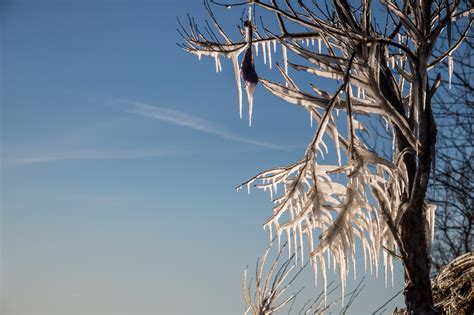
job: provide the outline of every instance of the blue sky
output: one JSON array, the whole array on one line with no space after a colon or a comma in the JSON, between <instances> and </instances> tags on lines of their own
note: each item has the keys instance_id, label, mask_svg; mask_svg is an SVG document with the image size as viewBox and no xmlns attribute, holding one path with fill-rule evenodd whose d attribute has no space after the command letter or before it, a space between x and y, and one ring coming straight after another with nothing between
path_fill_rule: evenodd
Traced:
<instances>
[{"instance_id":1,"label":"blue sky","mask_svg":"<svg viewBox=\"0 0 474 315\"><path fill-rule=\"evenodd\" d=\"M241 295L242 272L247 264L252 267L267 245L268 236L260 227L272 210L268 195L258 191L236 193L234 187L265 168L293 162L301 157L305 144L312 134L308 115L302 110L279 101L260 88L256 91L252 127L238 117L237 96L230 61L222 60L223 72L215 74L214 60L204 57L201 61L179 49L176 17L190 13L202 22L205 17L201 1L58 1L5 1L0 3L1 41L1 247L2 286L0 313L5 314L90 314L241 313L244 307ZM362 314L376 308L401 287L402 275L398 266L396 290L384 289L383 279L368 278L365 290L351 311ZM226 28L235 29L241 11L219 10ZM318 294L321 288L312 288L312 274L307 273L306 294Z\"/></svg>"}]
</instances>

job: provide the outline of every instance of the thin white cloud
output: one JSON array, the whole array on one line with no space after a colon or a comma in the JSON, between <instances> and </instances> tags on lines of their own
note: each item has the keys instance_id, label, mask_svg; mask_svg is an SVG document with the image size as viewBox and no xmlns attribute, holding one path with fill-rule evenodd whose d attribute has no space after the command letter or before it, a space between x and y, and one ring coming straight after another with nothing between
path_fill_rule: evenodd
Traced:
<instances>
[{"instance_id":1,"label":"thin white cloud","mask_svg":"<svg viewBox=\"0 0 474 315\"><path fill-rule=\"evenodd\" d=\"M283 149L282 147L271 143L259 141L252 139L236 135L211 122L183 112L167 108L136 102L128 102L127 108L125 110L126 112L135 114L150 118L156 119L174 125L192 129L197 131L214 135L224 139L231 140L242 143L249 144L268 149Z\"/></svg>"},{"instance_id":2,"label":"thin white cloud","mask_svg":"<svg viewBox=\"0 0 474 315\"><path fill-rule=\"evenodd\" d=\"M145 151L121 151L109 150L111 151L103 150L87 150L85 151L74 151L51 153L33 156L23 157L7 157L4 162L8 165L20 165L42 163L46 163L56 161L66 161L89 160L129 160L160 157L163 156L163 152Z\"/></svg>"}]
</instances>

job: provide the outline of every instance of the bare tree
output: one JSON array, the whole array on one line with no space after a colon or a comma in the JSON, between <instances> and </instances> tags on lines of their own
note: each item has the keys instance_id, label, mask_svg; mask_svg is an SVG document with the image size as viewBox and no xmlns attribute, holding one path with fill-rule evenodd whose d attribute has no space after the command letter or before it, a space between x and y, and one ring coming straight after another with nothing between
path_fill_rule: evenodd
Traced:
<instances>
[{"instance_id":1,"label":"bare tree","mask_svg":"<svg viewBox=\"0 0 474 315\"><path fill-rule=\"evenodd\" d=\"M429 200L437 205L435 227L436 225L435 238L431 248L433 269L436 274L441 267L447 264L455 258L473 250L474 228L474 164L474 84L473 43L468 40L463 48L457 51L453 58L456 65L451 86L449 86L449 82L441 86L440 90L433 99L433 110L439 126L438 139L436 146L436 167L434 175L430 178Z\"/></svg>"},{"instance_id":2,"label":"bare tree","mask_svg":"<svg viewBox=\"0 0 474 315\"><path fill-rule=\"evenodd\" d=\"M278 248L276 255L272 258L271 251L273 244L273 240L262 257L257 260L255 275L255 282L252 284L252 279L248 280L248 270L244 271L243 290L244 300L247 306L245 314L263 315L286 311L290 314L323 314L327 311L339 301L346 298L346 302L339 314L345 314L365 286L363 284L365 278L362 278L356 288L344 296L335 299L329 303L327 301L327 296L331 295L340 285L335 285L333 281L328 284L327 288L328 292L321 292L313 298L308 299L302 306L295 304L296 299L303 290L304 286L295 292L289 293L287 292L293 288L295 281L309 264L309 260L305 263L301 263L297 261L294 253L286 258L283 252L289 246L287 242Z\"/></svg>"},{"instance_id":3,"label":"bare tree","mask_svg":"<svg viewBox=\"0 0 474 315\"><path fill-rule=\"evenodd\" d=\"M243 184L249 186L253 183L271 193L275 204L271 216L263 226L279 236L286 235L297 256L298 243L303 258L304 240L308 244L311 262L315 270L320 269L325 284L326 266L331 259L338 267L343 291L352 260L354 273L356 264L355 239L359 238L364 254L364 262L378 270L379 263L383 263L386 274L394 256L402 259L405 271L405 302L408 313L435 314L429 275L430 265L429 250L430 232L434 225L434 206L425 201L437 131L432 109L432 100L441 82L441 74L429 77L442 61L447 60L449 67L448 76L451 81L453 65L452 53L461 45L472 24L471 8L463 10L459 0L382 0L374 4L369 0L362 0L357 5L346 0L327 1L322 8L315 0L310 5L302 1L279 3L275 0L220 4L226 6L248 6L249 12L239 27L244 40L233 41L216 19L207 1L206 5L210 18L202 32L192 18L180 30L185 42L182 47L190 53L215 57L216 71L221 69L220 57L231 58L239 96L240 112L242 116L241 76L244 81L249 107L249 123L252 117L253 93L258 82L270 92L288 102L303 107L317 123L316 131L301 159L293 164L264 171ZM393 147L390 157L386 158L369 150L360 135L362 130L375 134L362 123L362 116L383 118L391 128ZM272 66L272 46L281 48L282 66L276 65L283 78L283 83L274 82L256 74L253 49L260 47L265 62ZM339 84L335 91L324 91L311 84L311 90L304 90L296 84L298 71L312 74L318 80L322 78L332 79ZM258 28L254 18L255 8L273 14L280 30L272 30L264 25ZM469 20L460 37L452 38L451 30L456 20ZM373 8L384 10L385 24L375 23ZM328 143L338 158L338 164L331 164L323 157L329 153ZM446 47L440 54L433 53L435 47ZM289 53L299 62L288 63ZM448 37L447 41L437 41L443 33ZM340 127L344 118L347 132ZM241 67L238 58L244 52ZM296 72L290 74L289 64ZM344 115L335 115L342 110Z\"/></svg>"}]
</instances>

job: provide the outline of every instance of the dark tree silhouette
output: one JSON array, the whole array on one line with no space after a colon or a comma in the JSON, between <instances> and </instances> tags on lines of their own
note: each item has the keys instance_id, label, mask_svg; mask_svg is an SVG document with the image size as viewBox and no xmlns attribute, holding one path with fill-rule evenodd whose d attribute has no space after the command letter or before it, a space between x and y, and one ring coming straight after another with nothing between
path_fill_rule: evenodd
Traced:
<instances>
[{"instance_id":1,"label":"dark tree silhouette","mask_svg":"<svg viewBox=\"0 0 474 315\"><path fill-rule=\"evenodd\" d=\"M448 81L443 84L433 100L433 110L438 122L438 132L436 148L436 168L434 174L430 179L429 200L437 205L435 227L435 237L431 248L433 269L435 273L455 258L473 250L474 228L474 93L474 82L473 45L471 37L462 48L453 56L455 67L450 89Z\"/></svg>"}]
</instances>

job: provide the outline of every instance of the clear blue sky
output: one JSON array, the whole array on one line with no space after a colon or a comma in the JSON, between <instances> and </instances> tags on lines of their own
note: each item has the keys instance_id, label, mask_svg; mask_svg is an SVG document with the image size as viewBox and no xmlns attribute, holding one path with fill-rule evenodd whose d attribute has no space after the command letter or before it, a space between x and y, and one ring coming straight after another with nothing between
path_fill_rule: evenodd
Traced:
<instances>
[{"instance_id":1,"label":"clear blue sky","mask_svg":"<svg viewBox=\"0 0 474 315\"><path fill-rule=\"evenodd\" d=\"M244 306L241 295L242 273L246 265L252 266L266 247L268 236L260 226L272 211L268 195L259 191L235 193L235 186L265 168L293 162L302 156L305 144L312 134L308 115L302 110L279 101L259 87L256 92L253 125L250 129L246 120L238 118L236 90L230 61L222 60L223 72L215 74L214 60L205 58L201 61L179 49L176 16L184 17L188 12L203 22L204 10L201 1L72 1L13 1L5 0L0 3L1 39L1 241L1 314L41 313L46 314L89 314L242 313ZM363 314L376 308L396 291L384 288L383 279L368 276L367 287L351 311ZM220 10L225 28L235 29L240 13L239 9L233 12ZM306 294L318 294L322 287L312 288L312 274L307 274ZM398 267L396 289L400 288L402 276Z\"/></svg>"}]
</instances>

